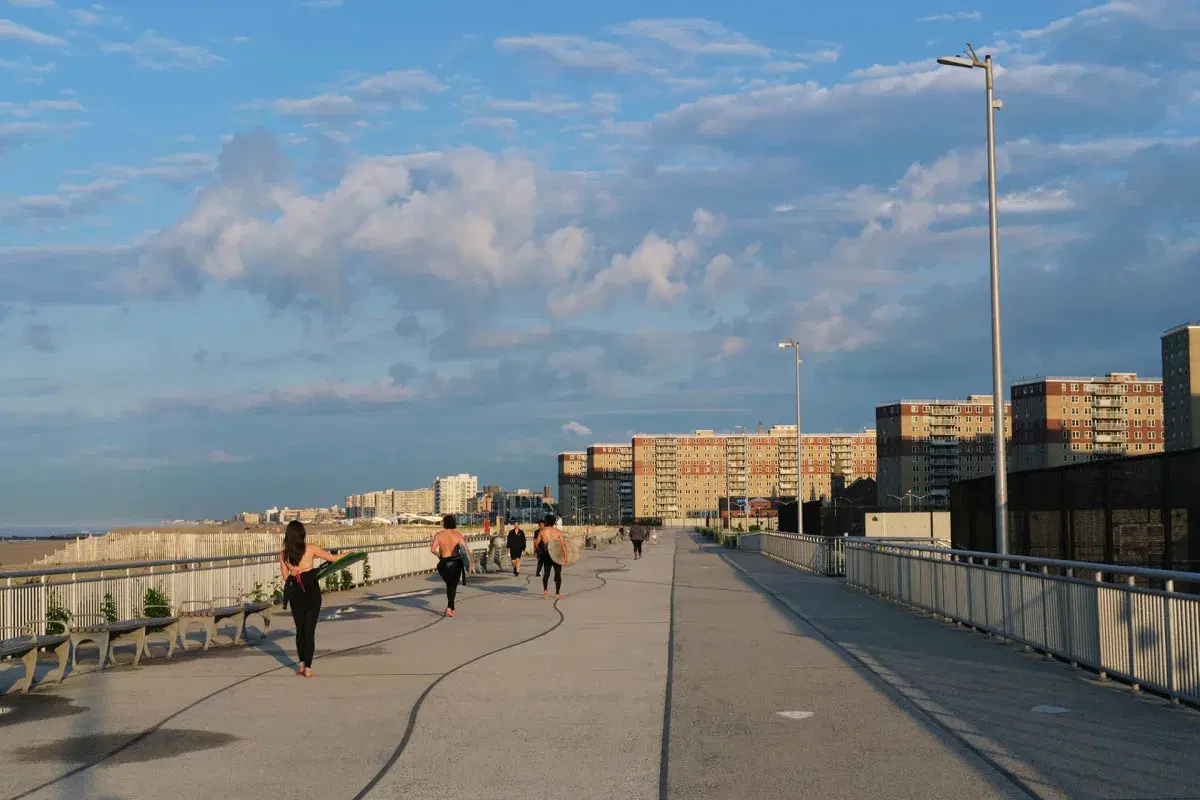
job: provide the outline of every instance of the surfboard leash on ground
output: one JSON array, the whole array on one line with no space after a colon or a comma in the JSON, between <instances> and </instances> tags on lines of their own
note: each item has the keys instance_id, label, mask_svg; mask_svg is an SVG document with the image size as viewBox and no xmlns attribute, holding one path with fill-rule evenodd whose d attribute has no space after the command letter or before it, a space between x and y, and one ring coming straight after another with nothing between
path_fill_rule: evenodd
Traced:
<instances>
[{"instance_id":1,"label":"surfboard leash on ground","mask_svg":"<svg viewBox=\"0 0 1200 800\"><path fill-rule=\"evenodd\" d=\"M600 581L599 585L556 599L552 607L559 619L546 629L534 635L487 652L463 662L439 675L424 689L412 706L404 733L396 748L377 772L354 796L353 800L360 800L368 795L390 771L404 753L415 731L421 707L427 698L439 684L458 671L487 658L537 640L546 636L564 624L566 618L559 606L561 600L580 595L603 588L609 584L602 574L624 571L627 567L621 559L614 559L622 567L602 570L592 570L594 577Z\"/></svg>"},{"instance_id":2,"label":"surfboard leash on ground","mask_svg":"<svg viewBox=\"0 0 1200 800\"><path fill-rule=\"evenodd\" d=\"M7 800L20 800L93 768L116 756L149 737L169 722L188 711L228 691L251 681L295 665L279 665L245 677L218 689L180 708L136 734L129 739L94 759L45 782L6 799ZM439 614L438 618L424 625L399 634L324 653L323 658L346 654L368 647L384 644L425 630L443 621L446 616ZM532 577L526 577L525 588L529 586ZM470 595L462 600L470 600ZM257 649L252 644L251 649Z\"/></svg>"}]
</instances>

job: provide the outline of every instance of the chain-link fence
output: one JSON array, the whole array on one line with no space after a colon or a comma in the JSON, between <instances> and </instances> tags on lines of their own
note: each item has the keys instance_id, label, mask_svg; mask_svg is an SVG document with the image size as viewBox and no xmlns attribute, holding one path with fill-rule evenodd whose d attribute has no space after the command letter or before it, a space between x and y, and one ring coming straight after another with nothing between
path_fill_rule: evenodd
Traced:
<instances>
[{"instance_id":1,"label":"chain-link fence","mask_svg":"<svg viewBox=\"0 0 1200 800\"><path fill-rule=\"evenodd\" d=\"M1010 554L1183 571L1200 571L1200 449L1009 473L1009 550ZM951 491L952 537L955 548L994 552L994 482L991 476L954 484Z\"/></svg>"}]
</instances>

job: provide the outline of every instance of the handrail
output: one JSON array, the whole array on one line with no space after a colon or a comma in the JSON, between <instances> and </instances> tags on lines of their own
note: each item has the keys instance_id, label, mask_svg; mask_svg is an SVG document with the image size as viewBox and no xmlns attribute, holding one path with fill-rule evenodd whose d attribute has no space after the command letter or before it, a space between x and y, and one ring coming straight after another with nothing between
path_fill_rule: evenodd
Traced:
<instances>
[{"instance_id":1,"label":"handrail","mask_svg":"<svg viewBox=\"0 0 1200 800\"><path fill-rule=\"evenodd\" d=\"M1136 576L1168 581L1200 582L1200 572L1173 571L1095 562L1074 561L988 552L940 548L923 545L904 544L886 540L880 540L864 537L846 537L847 546L862 549L884 547L963 558L972 558L1094 572Z\"/></svg>"},{"instance_id":2,"label":"handrail","mask_svg":"<svg viewBox=\"0 0 1200 800\"><path fill-rule=\"evenodd\" d=\"M27 570L0 571L0 580L7 579L96 572L118 570L151 568L160 566L197 565L248 561L258 559L273 559L279 557L279 551L268 552L152 561L122 562L105 562L101 563ZM382 543L366 545L346 545L331 549L331 553L348 550L355 551L386 549L390 550L415 548L428 546L429 542L424 539L412 542ZM465 537L468 542L486 541L492 537L480 534Z\"/></svg>"}]
</instances>

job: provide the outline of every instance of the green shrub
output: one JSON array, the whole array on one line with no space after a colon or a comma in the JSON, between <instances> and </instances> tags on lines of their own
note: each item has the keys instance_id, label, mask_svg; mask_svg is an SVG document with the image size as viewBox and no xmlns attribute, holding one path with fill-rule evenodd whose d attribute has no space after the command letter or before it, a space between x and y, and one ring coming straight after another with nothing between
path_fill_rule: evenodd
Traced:
<instances>
[{"instance_id":1,"label":"green shrub","mask_svg":"<svg viewBox=\"0 0 1200 800\"><path fill-rule=\"evenodd\" d=\"M363 561L362 574L362 581L363 585L369 584L371 577L369 558Z\"/></svg>"},{"instance_id":2,"label":"green shrub","mask_svg":"<svg viewBox=\"0 0 1200 800\"><path fill-rule=\"evenodd\" d=\"M143 602L143 618L159 618L171 616L171 611L169 607L169 598L160 588L147 588L144 595Z\"/></svg>"},{"instance_id":3,"label":"green shrub","mask_svg":"<svg viewBox=\"0 0 1200 800\"><path fill-rule=\"evenodd\" d=\"M354 588L353 578L348 570L343 569L338 573L340 581L340 590L348 590Z\"/></svg>"},{"instance_id":4,"label":"green shrub","mask_svg":"<svg viewBox=\"0 0 1200 800\"><path fill-rule=\"evenodd\" d=\"M65 634L73 614L62 605L57 593L51 593L47 601L46 622L46 633L50 635Z\"/></svg>"},{"instance_id":5,"label":"green shrub","mask_svg":"<svg viewBox=\"0 0 1200 800\"><path fill-rule=\"evenodd\" d=\"M104 593L101 609L101 614L107 623L113 623L119 621L119 616L114 597L111 593Z\"/></svg>"}]
</instances>

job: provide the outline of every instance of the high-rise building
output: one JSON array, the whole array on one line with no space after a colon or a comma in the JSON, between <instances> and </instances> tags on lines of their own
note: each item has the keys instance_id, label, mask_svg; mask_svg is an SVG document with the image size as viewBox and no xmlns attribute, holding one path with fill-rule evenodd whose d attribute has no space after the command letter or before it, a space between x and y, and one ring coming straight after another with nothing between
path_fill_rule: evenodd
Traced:
<instances>
[{"instance_id":1,"label":"high-rise building","mask_svg":"<svg viewBox=\"0 0 1200 800\"><path fill-rule=\"evenodd\" d=\"M558 471L559 515L570 524L580 520L587 504L587 475L588 453L579 451L559 453L558 458Z\"/></svg>"},{"instance_id":2,"label":"high-rise building","mask_svg":"<svg viewBox=\"0 0 1200 800\"><path fill-rule=\"evenodd\" d=\"M1161 338L1162 355L1164 419L1167 451L1200 448L1200 321L1178 326L1164 333Z\"/></svg>"},{"instance_id":3,"label":"high-rise building","mask_svg":"<svg viewBox=\"0 0 1200 800\"><path fill-rule=\"evenodd\" d=\"M1053 467L1105 458L1161 452L1164 445L1162 380L1140 378L1134 373L1109 373L1102 377L1048 377L1014 383L1011 389L1013 420L1010 471L1016 471Z\"/></svg>"},{"instance_id":4,"label":"high-rise building","mask_svg":"<svg viewBox=\"0 0 1200 800\"><path fill-rule=\"evenodd\" d=\"M775 425L765 432L718 434L711 430L697 430L687 435L640 435L633 438L633 493L635 517L695 517L718 514L722 498L787 498L796 496L796 429L794 425ZM857 477L874 477L876 460L875 432L870 429L851 434L812 433L802 435L802 491L805 500L832 497L834 476L845 476L847 484Z\"/></svg>"},{"instance_id":5,"label":"high-rise building","mask_svg":"<svg viewBox=\"0 0 1200 800\"><path fill-rule=\"evenodd\" d=\"M460 514L467 513L469 502L476 497L478 490L478 477L465 473L461 473L457 475L436 478L433 485L435 513L440 514Z\"/></svg>"},{"instance_id":6,"label":"high-rise building","mask_svg":"<svg viewBox=\"0 0 1200 800\"><path fill-rule=\"evenodd\" d=\"M587 507L586 520L606 524L619 524L633 520L633 450L631 444L594 444L587 449L586 473L587 481Z\"/></svg>"},{"instance_id":7,"label":"high-rise building","mask_svg":"<svg viewBox=\"0 0 1200 800\"><path fill-rule=\"evenodd\" d=\"M992 474L994 467L993 395L970 395L965 402L930 400L907 400L876 406L878 479L878 504L883 507L942 507L948 505L950 485L954 482ZM1004 435L1006 444L1011 435L1012 403L1005 403Z\"/></svg>"}]
</instances>

